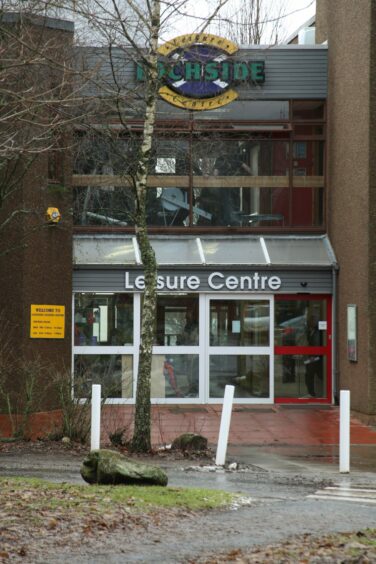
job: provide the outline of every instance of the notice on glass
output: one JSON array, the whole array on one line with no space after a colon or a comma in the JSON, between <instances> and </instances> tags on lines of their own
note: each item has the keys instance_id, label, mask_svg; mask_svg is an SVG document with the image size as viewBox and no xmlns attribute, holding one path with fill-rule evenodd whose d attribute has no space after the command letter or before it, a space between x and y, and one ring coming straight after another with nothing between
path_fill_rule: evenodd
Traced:
<instances>
[{"instance_id":1,"label":"notice on glass","mask_svg":"<svg viewBox=\"0 0 376 564\"><path fill-rule=\"evenodd\" d=\"M347 305L347 340L348 360L355 362L357 361L357 309L356 305Z\"/></svg>"},{"instance_id":2,"label":"notice on glass","mask_svg":"<svg viewBox=\"0 0 376 564\"><path fill-rule=\"evenodd\" d=\"M232 333L240 333L240 320L233 320L232 323Z\"/></svg>"},{"instance_id":3,"label":"notice on glass","mask_svg":"<svg viewBox=\"0 0 376 564\"><path fill-rule=\"evenodd\" d=\"M63 339L65 336L65 306L55 305L41 305L31 304L30 331L30 338L45 339Z\"/></svg>"}]
</instances>

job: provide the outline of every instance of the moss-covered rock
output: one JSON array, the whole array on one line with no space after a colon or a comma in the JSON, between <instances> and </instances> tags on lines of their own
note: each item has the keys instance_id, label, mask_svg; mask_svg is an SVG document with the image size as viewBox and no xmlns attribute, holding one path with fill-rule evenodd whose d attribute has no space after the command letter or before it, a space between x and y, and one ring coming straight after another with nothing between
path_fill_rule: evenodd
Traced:
<instances>
[{"instance_id":1,"label":"moss-covered rock","mask_svg":"<svg viewBox=\"0 0 376 564\"><path fill-rule=\"evenodd\" d=\"M168 482L168 478L164 471L158 467L137 462L115 451L104 449L91 451L84 460L80 470L81 475L84 480L91 484L112 484L135 485L153 485L166 486Z\"/></svg>"},{"instance_id":2,"label":"moss-covered rock","mask_svg":"<svg viewBox=\"0 0 376 564\"><path fill-rule=\"evenodd\" d=\"M171 448L173 449L185 451L203 451L207 450L208 446L208 440L201 435L193 433L184 433L175 439L172 444Z\"/></svg>"}]
</instances>

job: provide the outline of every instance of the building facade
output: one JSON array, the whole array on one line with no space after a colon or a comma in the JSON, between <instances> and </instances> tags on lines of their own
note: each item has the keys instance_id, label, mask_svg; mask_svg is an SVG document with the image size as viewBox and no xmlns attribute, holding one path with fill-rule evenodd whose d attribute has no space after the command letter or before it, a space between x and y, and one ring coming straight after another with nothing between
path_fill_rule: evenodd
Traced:
<instances>
[{"instance_id":1,"label":"building facade","mask_svg":"<svg viewBox=\"0 0 376 564\"><path fill-rule=\"evenodd\" d=\"M350 389L352 408L372 420L376 412L376 384L374 338L376 328L375 307L375 204L375 172L374 147L376 138L373 125L375 121L375 65L376 7L374 2L366 0L358 2L336 0L332 2L320 0L317 5L317 41L328 41L328 163L327 172L329 201L328 234L335 250L340 268L338 279L337 333L337 376L342 389ZM353 356L349 345L348 324L352 318L354 308L348 306L356 306L357 336L357 355ZM354 74L348 70L357 68Z\"/></svg>"},{"instance_id":2,"label":"building facade","mask_svg":"<svg viewBox=\"0 0 376 564\"><path fill-rule=\"evenodd\" d=\"M152 369L152 401L160 403L220 403L227 383L235 386L235 400L240 403L307 402L332 403L334 390L332 370L333 343L332 336L336 260L326 233L327 212L325 166L327 67L327 48L322 46L286 46L240 49L226 44L226 49L213 48L214 43L226 40L208 35L175 39L172 54L184 43L184 56L167 77L169 93L161 92L148 183L148 220L150 237L156 253L159 272L155 346ZM116 122L111 125L112 138L81 134L74 173L74 335L73 358L74 372L79 381L103 384L112 402L134 402L139 343L142 294L144 284L140 254L134 232L134 193L129 185L142 127L138 113L128 117L128 131L117 134ZM135 63L121 51L115 53L112 68L119 69L118 83L135 81ZM107 77L109 62L100 51L90 52L91 62ZM214 64L218 51L228 49L234 53ZM200 59L199 50L209 44L211 51ZM217 76L227 80L223 95ZM194 48L196 57L193 63L189 53ZM127 165L128 178L121 174Z\"/></svg>"},{"instance_id":3,"label":"building facade","mask_svg":"<svg viewBox=\"0 0 376 564\"><path fill-rule=\"evenodd\" d=\"M242 403L335 403L340 389L351 389L353 409L370 417L376 413L376 397L372 340L375 329L373 298L373 203L374 163L371 157L374 139L371 125L374 111L373 54L375 7L372 1L317 3L316 44L239 48L212 40L211 46L198 61L187 55L191 46L184 44L184 57L171 67L160 65L165 77L165 90L161 91L148 184L148 229L158 262L158 298L152 376L152 401L159 403L221 403L226 383L235 385L235 401ZM59 239L60 270L53 270L60 281L51 295L48 281L35 278L19 304L25 317L18 340L26 347L43 352L51 361L60 346L60 361L72 367L75 381L87 386L100 382L113 403L134 403L143 287L143 270L134 229L134 198L132 174L142 129L142 104L129 109L126 132L113 119L96 123L98 131L77 127L71 179L72 216L62 214L68 230L53 227L41 236ZM85 69L95 68L108 81L109 71L119 73L117 83L136 89L142 85L142 68L122 50L114 53L110 62L107 51L95 47L77 50L76 58ZM32 306L66 306L64 339L31 336ZM197 53L211 38L207 35L191 42ZM43 245L29 242L28 253L35 257ZM88 96L95 95L99 80L85 85ZM168 46L163 59L176 52ZM25 261L24 276L32 272ZM52 197L47 205L57 205Z\"/></svg>"}]
</instances>

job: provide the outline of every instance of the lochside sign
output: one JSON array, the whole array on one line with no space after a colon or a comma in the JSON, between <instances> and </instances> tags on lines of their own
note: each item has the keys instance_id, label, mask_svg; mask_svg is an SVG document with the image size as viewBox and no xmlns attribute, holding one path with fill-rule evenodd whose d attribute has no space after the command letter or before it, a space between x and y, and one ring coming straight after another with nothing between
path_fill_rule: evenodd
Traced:
<instances>
[{"instance_id":1,"label":"lochside sign","mask_svg":"<svg viewBox=\"0 0 376 564\"><path fill-rule=\"evenodd\" d=\"M242 82L247 82L251 85L262 84L265 80L265 74L264 61L257 60L245 61L234 60L230 58L238 49L237 45L224 38L215 35L202 33L184 35L177 37L161 46L158 50L162 57L158 63L158 74L164 85L159 89L160 96L166 101L178 107L191 110L206 110L215 109L231 102L238 97L237 91L231 87ZM142 67L137 64L137 80L144 80L144 73Z\"/></svg>"},{"instance_id":2,"label":"lochside sign","mask_svg":"<svg viewBox=\"0 0 376 564\"><path fill-rule=\"evenodd\" d=\"M157 278L157 289L160 291L174 290L179 291L199 291L203 286L212 291L256 291L265 292L276 291L280 289L282 282L280 277L275 275L271 276L266 275L255 272L245 275L232 275L218 271L215 271L204 275L174 274L160 274ZM143 291L145 288L145 282L144 275L136 274L135 272L125 271L125 290L130 291Z\"/></svg>"}]
</instances>

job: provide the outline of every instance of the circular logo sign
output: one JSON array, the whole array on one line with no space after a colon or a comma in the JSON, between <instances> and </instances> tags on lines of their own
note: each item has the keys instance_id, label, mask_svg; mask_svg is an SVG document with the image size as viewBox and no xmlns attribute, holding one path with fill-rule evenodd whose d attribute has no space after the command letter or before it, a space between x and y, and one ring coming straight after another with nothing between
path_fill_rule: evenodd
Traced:
<instances>
[{"instance_id":1,"label":"circular logo sign","mask_svg":"<svg viewBox=\"0 0 376 564\"><path fill-rule=\"evenodd\" d=\"M230 85L234 78L234 66L228 59L228 55L235 53L238 49L236 45L229 40L210 34L191 34L177 37L161 46L158 51L164 56L164 60L159 63L159 74L164 82L164 86L160 88L159 92L162 98L176 106L187 109L198 110L214 109L227 104L237 98L237 93L231 89Z\"/></svg>"}]
</instances>

